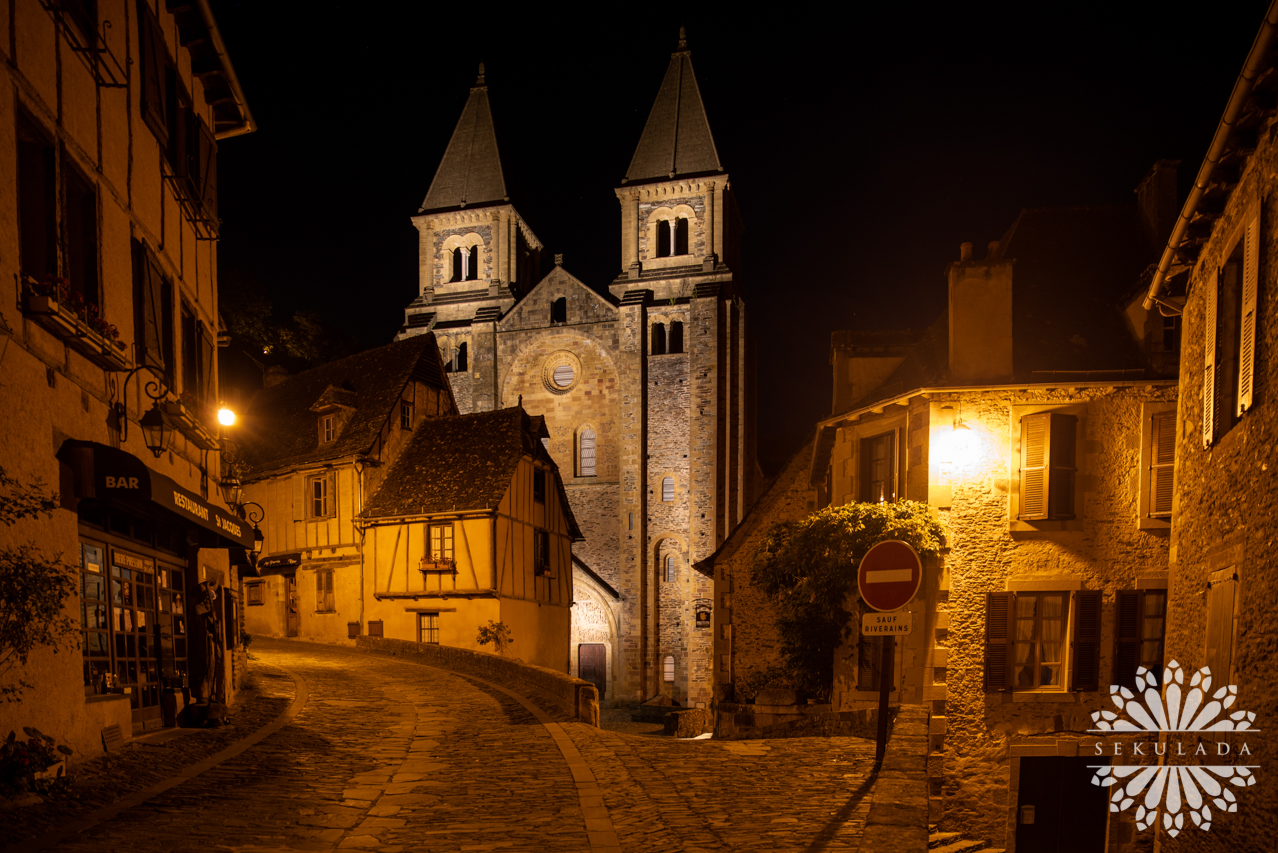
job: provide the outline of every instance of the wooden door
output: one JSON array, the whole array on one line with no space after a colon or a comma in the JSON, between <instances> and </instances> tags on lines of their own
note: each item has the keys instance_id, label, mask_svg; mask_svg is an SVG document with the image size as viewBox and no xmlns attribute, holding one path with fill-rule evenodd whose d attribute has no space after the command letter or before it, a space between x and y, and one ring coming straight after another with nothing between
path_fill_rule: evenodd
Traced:
<instances>
[{"instance_id":1,"label":"wooden door","mask_svg":"<svg viewBox=\"0 0 1278 853\"><path fill-rule=\"evenodd\" d=\"M299 615L296 578L295 574L284 575L286 586L285 606L286 610L286 637L297 637L299 632Z\"/></svg>"},{"instance_id":2,"label":"wooden door","mask_svg":"<svg viewBox=\"0 0 1278 853\"><path fill-rule=\"evenodd\" d=\"M596 685L601 703L605 699L606 689L606 650L604 644L579 644L578 677Z\"/></svg>"},{"instance_id":3,"label":"wooden door","mask_svg":"<svg viewBox=\"0 0 1278 853\"><path fill-rule=\"evenodd\" d=\"M1090 757L1026 757L1021 759L1019 779L1016 839L1016 853L1091 853L1105 849L1108 808L1106 793L1110 789L1090 784L1094 770L1087 765L1109 764L1108 758Z\"/></svg>"}]
</instances>

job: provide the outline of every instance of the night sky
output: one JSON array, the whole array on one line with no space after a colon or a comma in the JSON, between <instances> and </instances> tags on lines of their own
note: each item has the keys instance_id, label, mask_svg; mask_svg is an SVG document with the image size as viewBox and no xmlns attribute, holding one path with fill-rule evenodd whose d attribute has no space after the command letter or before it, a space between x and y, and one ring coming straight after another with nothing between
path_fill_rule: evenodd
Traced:
<instances>
[{"instance_id":1,"label":"night sky","mask_svg":"<svg viewBox=\"0 0 1278 853\"><path fill-rule=\"evenodd\" d=\"M620 271L619 205L613 192L629 163L683 23L721 161L732 180L745 224L742 288L758 348L760 457L771 475L830 406L829 338L834 329L924 328L943 310L946 266L966 240L979 247L1002 236L1023 207L1126 203L1156 159L1181 159L1181 196L1186 195L1266 10L1265 2L1214 4L1207 10L1152 3L1144 12L1055 4L949 9L891 4L896 9L773 7L764 13L672 6L669 18L619 22L608 12L572 16L440 13L436 4L375 14L370 6L306 6L213 0L215 15L260 130L220 144L221 280L260 285L283 314L305 305L366 347L390 342L417 290L417 235L412 223L483 60L506 179L513 203L546 245L545 262L563 252L567 270L602 292Z\"/></svg>"}]
</instances>

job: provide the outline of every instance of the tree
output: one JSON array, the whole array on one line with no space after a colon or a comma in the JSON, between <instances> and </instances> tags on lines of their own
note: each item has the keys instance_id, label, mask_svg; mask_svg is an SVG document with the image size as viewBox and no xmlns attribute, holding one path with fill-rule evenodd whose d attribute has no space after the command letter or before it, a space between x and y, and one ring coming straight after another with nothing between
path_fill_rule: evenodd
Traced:
<instances>
[{"instance_id":1,"label":"tree","mask_svg":"<svg viewBox=\"0 0 1278 853\"><path fill-rule=\"evenodd\" d=\"M800 521L775 524L756 551L751 564L751 580L776 607L776 622L781 638L781 654L791 671L795 685L821 697L828 694L833 682L833 655L847 637L853 614L845 605L850 594L855 590L858 564L866 552L878 542L895 539L909 543L922 556L936 556L944 544L945 528L929 506L912 500L893 503L858 503L829 507Z\"/></svg>"},{"instance_id":2,"label":"tree","mask_svg":"<svg viewBox=\"0 0 1278 853\"><path fill-rule=\"evenodd\" d=\"M498 654L504 655L507 647L514 643L510 628L503 622L495 622L490 620L487 626L481 626L478 631L477 642L481 645L493 644Z\"/></svg>"},{"instance_id":3,"label":"tree","mask_svg":"<svg viewBox=\"0 0 1278 853\"><path fill-rule=\"evenodd\" d=\"M51 647L54 651L74 645L77 635L75 621L63 611L65 602L75 591L77 569L61 562L61 555L48 559L31 543L0 549L0 679L8 680L10 671L19 666L25 666L31 651L41 647ZM0 468L0 522L9 527L20 521L51 517L59 505L56 495L45 492L39 480L24 486ZM7 702L20 702L24 689L34 686L20 677L14 683L0 684L0 697Z\"/></svg>"}]
</instances>

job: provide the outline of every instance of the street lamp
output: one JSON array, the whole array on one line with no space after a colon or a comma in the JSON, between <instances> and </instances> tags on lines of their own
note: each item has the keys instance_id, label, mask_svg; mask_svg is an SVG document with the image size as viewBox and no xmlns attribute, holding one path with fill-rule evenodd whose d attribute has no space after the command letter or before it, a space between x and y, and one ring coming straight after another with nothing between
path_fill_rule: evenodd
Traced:
<instances>
[{"instance_id":1,"label":"street lamp","mask_svg":"<svg viewBox=\"0 0 1278 853\"><path fill-rule=\"evenodd\" d=\"M242 482L233 474L223 479L219 486L221 493L226 504L234 510L238 512L238 508L241 503L243 492Z\"/></svg>"},{"instance_id":2,"label":"street lamp","mask_svg":"<svg viewBox=\"0 0 1278 853\"><path fill-rule=\"evenodd\" d=\"M140 365L126 375L121 387L119 401L114 403L112 410L119 425L121 442L126 443L128 432L127 399L127 386L130 379L143 370L151 374L153 378L149 379L143 386L143 390L153 401L152 407L140 418L139 422L146 447L158 458L168 446L173 430L159 407L158 401L166 397L168 393L164 377L153 368L147 365Z\"/></svg>"}]
</instances>

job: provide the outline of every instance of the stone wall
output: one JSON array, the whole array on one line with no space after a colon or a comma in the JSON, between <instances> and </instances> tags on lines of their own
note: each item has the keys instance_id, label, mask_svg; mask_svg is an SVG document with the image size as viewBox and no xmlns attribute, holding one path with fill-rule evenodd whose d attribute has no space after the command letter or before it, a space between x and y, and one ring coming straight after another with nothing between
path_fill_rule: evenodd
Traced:
<instances>
[{"instance_id":1,"label":"stone wall","mask_svg":"<svg viewBox=\"0 0 1278 853\"><path fill-rule=\"evenodd\" d=\"M1183 316L1174 531L1172 535L1172 580L1165 659L1178 661L1189 674L1207 663L1207 585L1214 572L1237 575L1232 673L1213 673L1215 684L1237 684L1237 709L1257 712L1254 728L1261 730L1248 738L1263 768L1257 785L1236 791L1239 811L1217 817L1210 832L1187 830L1174 839L1160 835L1163 851L1226 851L1250 849L1272 834L1271 820L1278 811L1278 788L1268 764L1275 738L1270 733L1278 724L1278 647L1273 640L1273 619L1278 607L1278 588L1272 567L1278 521L1278 486L1278 354L1278 210L1278 142L1272 124L1261 135L1259 143L1197 263ZM1247 219L1258 208L1260 217L1259 278L1254 364L1254 405L1208 449L1204 449L1202 397L1206 327L1205 295L1213 272L1221 265Z\"/></svg>"},{"instance_id":2,"label":"stone wall","mask_svg":"<svg viewBox=\"0 0 1278 853\"><path fill-rule=\"evenodd\" d=\"M355 643L360 650L393 656L494 681L526 695L531 691L554 702L570 718L598 726L599 718L598 696L594 685L557 671L524 663L517 659L471 650L441 645L363 636Z\"/></svg>"},{"instance_id":3,"label":"stone wall","mask_svg":"<svg viewBox=\"0 0 1278 853\"><path fill-rule=\"evenodd\" d=\"M872 739L877 737L878 708L838 712L829 704L775 706L758 704L725 703L718 704L715 722L715 738L727 740L738 739L847 736ZM889 711L889 731L893 725L897 709L893 706Z\"/></svg>"},{"instance_id":4,"label":"stone wall","mask_svg":"<svg viewBox=\"0 0 1278 853\"><path fill-rule=\"evenodd\" d=\"M903 851L925 851L928 847L929 824L928 787L928 746L929 718L927 708L919 706L902 706L895 719L893 731L887 744L883 762L877 774L872 792L872 804L868 813L859 849L865 853L879 853L886 850Z\"/></svg>"}]
</instances>

